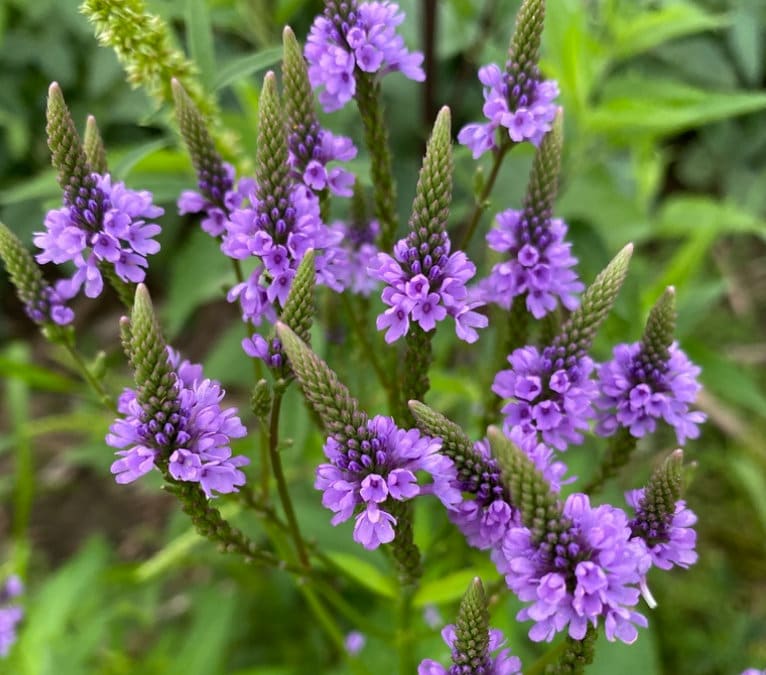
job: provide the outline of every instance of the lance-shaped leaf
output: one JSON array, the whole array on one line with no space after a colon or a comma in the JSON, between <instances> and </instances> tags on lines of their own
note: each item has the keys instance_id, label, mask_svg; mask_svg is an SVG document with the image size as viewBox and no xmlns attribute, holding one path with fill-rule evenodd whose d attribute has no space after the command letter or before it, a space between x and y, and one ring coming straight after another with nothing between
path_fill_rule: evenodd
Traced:
<instances>
[{"instance_id":1,"label":"lance-shaped leaf","mask_svg":"<svg viewBox=\"0 0 766 675\"><path fill-rule=\"evenodd\" d=\"M644 362L662 372L666 370L670 355L670 348L673 342L676 322L675 297L675 290L672 286L667 288L650 312L641 341L641 357Z\"/></svg>"},{"instance_id":2,"label":"lance-shaped leaf","mask_svg":"<svg viewBox=\"0 0 766 675\"><path fill-rule=\"evenodd\" d=\"M359 405L329 366L321 359L284 323L277 322L276 330L306 399L320 418L327 432L335 437L340 442L348 438L364 438L369 434L365 426L367 419L366 414L359 409Z\"/></svg>"},{"instance_id":3,"label":"lance-shaped leaf","mask_svg":"<svg viewBox=\"0 0 766 675\"><path fill-rule=\"evenodd\" d=\"M545 135L535 155L530 178L524 200L525 216L531 219L536 217L542 221L547 221L552 217L554 203L557 195L563 145L563 114L559 111L554 121L551 131Z\"/></svg>"},{"instance_id":4,"label":"lance-shaped leaf","mask_svg":"<svg viewBox=\"0 0 766 675\"><path fill-rule=\"evenodd\" d=\"M475 577L461 601L455 626L456 639L452 649L452 657L454 665L462 672L480 673L491 672L491 661L489 653L489 615L486 596L480 579Z\"/></svg>"},{"instance_id":5,"label":"lance-shaped leaf","mask_svg":"<svg viewBox=\"0 0 766 675\"><path fill-rule=\"evenodd\" d=\"M528 93L523 85L534 82L537 78L539 54L545 14L545 0L524 0L517 15L514 31L510 43L508 53L507 71L510 76L511 81L519 85L519 92L512 89L509 93L511 100L511 109L517 109L520 95Z\"/></svg>"},{"instance_id":6,"label":"lance-shaped leaf","mask_svg":"<svg viewBox=\"0 0 766 675\"><path fill-rule=\"evenodd\" d=\"M225 193L232 188L232 180L225 170L223 161L216 148L215 143L207 128L205 118L177 79L172 79L172 90L179 129L188 149L197 176L199 189L205 197L219 207L224 206Z\"/></svg>"},{"instance_id":7,"label":"lance-shaped leaf","mask_svg":"<svg viewBox=\"0 0 766 675\"><path fill-rule=\"evenodd\" d=\"M490 426L488 432L492 454L496 459L500 467L504 484L514 506L519 509L523 524L531 530L536 540L540 541L551 531L561 531L566 528L559 501L540 471L528 456L501 432L497 427Z\"/></svg>"},{"instance_id":8,"label":"lance-shaped leaf","mask_svg":"<svg viewBox=\"0 0 766 675\"><path fill-rule=\"evenodd\" d=\"M90 114L87 118L85 133L83 140L83 149L88 163L92 171L102 174L107 173L108 168L105 148L94 116Z\"/></svg>"},{"instance_id":9,"label":"lance-shaped leaf","mask_svg":"<svg viewBox=\"0 0 766 675\"><path fill-rule=\"evenodd\" d=\"M315 266L315 255L313 249L309 249L304 255L299 265L281 316L282 321L306 344L310 344L310 331L313 319L314 310Z\"/></svg>"},{"instance_id":10,"label":"lance-shaped leaf","mask_svg":"<svg viewBox=\"0 0 766 675\"><path fill-rule=\"evenodd\" d=\"M630 259L633 251L633 244L628 244L620 251L585 291L580 305L570 316L553 342L553 346L558 348L562 353L556 355L566 359L572 356L579 358L587 354L599 328L608 315L614 303L626 276Z\"/></svg>"}]
</instances>

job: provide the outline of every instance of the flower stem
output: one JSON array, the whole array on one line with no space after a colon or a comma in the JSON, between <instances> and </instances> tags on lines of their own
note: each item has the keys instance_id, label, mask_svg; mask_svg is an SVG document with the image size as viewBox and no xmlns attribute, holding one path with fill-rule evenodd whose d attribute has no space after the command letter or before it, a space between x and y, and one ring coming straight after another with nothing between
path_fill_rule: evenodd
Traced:
<instances>
[{"instance_id":1,"label":"flower stem","mask_svg":"<svg viewBox=\"0 0 766 675\"><path fill-rule=\"evenodd\" d=\"M416 588L416 584L404 583L401 588L399 611L399 653L400 675L408 675L416 670L414 659L413 644L413 635L411 629L411 622L414 596Z\"/></svg>"},{"instance_id":2,"label":"flower stem","mask_svg":"<svg viewBox=\"0 0 766 675\"><path fill-rule=\"evenodd\" d=\"M98 396L101 403L112 412L117 412L117 407L114 398L107 392L102 383L90 370L87 364L72 342L66 341L62 343L75 364L77 370L83 378Z\"/></svg>"},{"instance_id":3,"label":"flower stem","mask_svg":"<svg viewBox=\"0 0 766 675\"><path fill-rule=\"evenodd\" d=\"M495 183L504 158L508 151L515 145L513 142L507 141L494 150L494 160L491 172L476 203L464 235L459 247L460 250L466 250L478 226L481 216L488 205L488 199L491 193Z\"/></svg>"},{"instance_id":4,"label":"flower stem","mask_svg":"<svg viewBox=\"0 0 766 675\"><path fill-rule=\"evenodd\" d=\"M272 471L275 478L279 495L300 562L304 569L310 569L310 564L305 544L302 538L285 477L278 446L279 434L279 420L283 389L278 387L275 391L271 410L269 430L269 441L268 445Z\"/></svg>"}]
</instances>

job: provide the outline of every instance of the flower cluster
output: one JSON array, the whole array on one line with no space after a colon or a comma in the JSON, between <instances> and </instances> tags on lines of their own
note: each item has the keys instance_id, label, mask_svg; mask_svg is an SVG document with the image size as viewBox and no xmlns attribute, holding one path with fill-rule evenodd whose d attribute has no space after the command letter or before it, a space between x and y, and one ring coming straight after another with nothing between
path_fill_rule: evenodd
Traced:
<instances>
[{"instance_id":1,"label":"flower cluster","mask_svg":"<svg viewBox=\"0 0 766 675\"><path fill-rule=\"evenodd\" d=\"M245 320L257 325L265 318L273 323L278 315L277 304L284 306L299 264L308 249L316 250L317 282L339 291L343 290L343 280L346 275L346 254L339 246L341 234L333 231L321 221L318 198L305 186L296 183L290 190L287 198L276 199L270 195L260 201L255 192L250 194L251 206L232 213L221 247L225 254L235 259L245 259L255 255L261 260L248 279L234 286L228 293L229 302L239 300Z\"/></svg>"},{"instance_id":2,"label":"flower cluster","mask_svg":"<svg viewBox=\"0 0 766 675\"><path fill-rule=\"evenodd\" d=\"M484 303L472 299L465 284L475 275L476 268L463 251L450 253L451 245L447 232L441 232L430 237L419 237L428 240L418 245L418 232L411 232L407 238L398 241L394 248L394 257L381 252L368 270L372 277L386 283L381 297L389 308L377 317L378 330L388 329L384 338L389 344L407 334L411 320L416 322L424 331L432 331L437 323L449 315L455 320L456 332L459 338L469 343L475 342L479 338L475 328L488 326L488 318L472 310Z\"/></svg>"},{"instance_id":3,"label":"flower cluster","mask_svg":"<svg viewBox=\"0 0 766 675\"><path fill-rule=\"evenodd\" d=\"M52 286L46 284L41 287L39 295L31 302L25 303L25 311L28 317L37 324L52 322L61 326L70 324L74 319L74 311L65 305L70 296L71 286L69 280L59 280Z\"/></svg>"},{"instance_id":4,"label":"flower cluster","mask_svg":"<svg viewBox=\"0 0 766 675\"><path fill-rule=\"evenodd\" d=\"M73 297L83 285L87 297L95 298L103 291L103 281L99 263L113 265L116 275L124 281L137 283L143 281L147 264L146 256L158 252L161 246L153 239L162 230L158 224L147 223L145 219L155 219L163 213L163 209L152 204L152 194L147 191L134 191L127 188L123 182L113 182L110 175L93 173L90 177L91 181L81 188L71 203L47 213L45 220L45 231L35 233L34 242L42 251L35 256L39 263L53 262L57 264L73 261L77 270L66 288L60 287L57 292L65 297Z\"/></svg>"},{"instance_id":5,"label":"flower cluster","mask_svg":"<svg viewBox=\"0 0 766 675\"><path fill-rule=\"evenodd\" d=\"M175 397L168 410L163 409L152 415L138 402L136 390L126 389L119 399L118 410L124 417L115 421L106 437L107 444L117 449L118 458L110 467L118 483L129 483L150 471L154 467L166 464L169 474L176 480L198 482L207 496L212 498L213 492L224 493L236 492L245 482L245 475L238 469L250 462L245 456L233 456L229 444L231 438L245 437L247 431L236 415L236 408L221 409L224 392L217 381L202 378L202 366L181 360L177 353L168 348L168 362L176 376Z\"/></svg>"},{"instance_id":6,"label":"flower cluster","mask_svg":"<svg viewBox=\"0 0 766 675\"><path fill-rule=\"evenodd\" d=\"M502 632L497 629L489 629L489 635L488 652L499 652L493 656L488 656L481 670L467 670L457 667L446 668L434 660L426 659L419 664L418 675L459 675L463 673L481 672L487 675L513 675L520 674L522 665L519 658L511 655L511 650L505 647L506 640ZM441 635L445 642L452 651L454 658L456 648L457 638L456 627L453 623L442 628Z\"/></svg>"},{"instance_id":7,"label":"flower cluster","mask_svg":"<svg viewBox=\"0 0 766 675\"><path fill-rule=\"evenodd\" d=\"M319 100L325 111L329 112L343 107L356 93L355 69L368 73L399 71L411 80L422 81L426 78L422 68L423 54L408 51L401 36L397 32L397 26L403 22L404 14L400 12L397 4L386 1L357 3L352 0L345 3L346 9L342 14L328 5L324 15L316 18L310 30L305 50L305 56L309 65L308 73L312 88L323 88L319 95Z\"/></svg>"},{"instance_id":8,"label":"flower cluster","mask_svg":"<svg viewBox=\"0 0 766 675\"><path fill-rule=\"evenodd\" d=\"M591 507L588 496L579 492L569 496L564 505L561 532L549 532L542 541L536 541L530 529L521 527L511 529L492 556L509 586L521 601L531 603L517 614L517 618L536 622L528 634L533 641L551 641L557 633L568 627L568 635L577 641L584 637L589 624L595 627L603 617L607 639L632 643L637 637L636 626L647 626L646 618L632 609L637 604L640 594L638 587L651 563L643 543L633 538L627 516L623 511L608 505Z\"/></svg>"},{"instance_id":9,"label":"flower cluster","mask_svg":"<svg viewBox=\"0 0 766 675\"><path fill-rule=\"evenodd\" d=\"M337 166L328 169L328 163L335 161L348 161L356 157L357 150L350 138L336 135L320 127L315 121L304 135L292 130L288 137L289 153L289 164L296 178L315 193L328 189L337 196L350 197L355 180L355 176L347 170Z\"/></svg>"},{"instance_id":10,"label":"flower cluster","mask_svg":"<svg viewBox=\"0 0 766 675\"><path fill-rule=\"evenodd\" d=\"M10 604L10 601L23 593L23 585L20 579L16 575L9 576L0 590L0 656L3 657L7 656L16 639L17 628L22 619L24 614L22 608L16 605Z\"/></svg>"},{"instance_id":11,"label":"flower cluster","mask_svg":"<svg viewBox=\"0 0 766 675\"><path fill-rule=\"evenodd\" d=\"M275 337L269 341L259 334L255 334L251 337L247 337L242 340L242 345L243 349L248 356L262 360L267 366L273 369L280 369L284 363L284 355L279 338Z\"/></svg>"},{"instance_id":12,"label":"flower cluster","mask_svg":"<svg viewBox=\"0 0 766 675\"><path fill-rule=\"evenodd\" d=\"M508 310L515 296L526 295L526 308L537 320L556 308L557 299L570 311L578 306L577 294L585 288L571 268L578 262L571 252L571 244L565 241L567 227L563 220L536 216L530 209L518 210L509 209L497 214L497 226L487 234L487 241L490 247L496 251L509 254L509 259L494 265L489 277L480 284L482 295L486 302L493 302Z\"/></svg>"},{"instance_id":13,"label":"flower cluster","mask_svg":"<svg viewBox=\"0 0 766 675\"><path fill-rule=\"evenodd\" d=\"M483 123L473 123L465 126L458 135L458 141L471 149L474 158L478 158L485 152L497 147L496 131L501 127L505 128L511 141L516 142L530 141L537 146L545 134L550 130L558 108L554 102L559 92L557 82L550 80L532 79L525 81L521 80L517 83L509 72L501 70L496 64L490 64L479 69L478 74L479 79L484 88L484 100L483 113L489 122Z\"/></svg>"},{"instance_id":14,"label":"flower cluster","mask_svg":"<svg viewBox=\"0 0 766 675\"><path fill-rule=\"evenodd\" d=\"M339 236L347 255L347 262L343 284L345 288L356 294L367 297L378 287L378 282L368 271L369 266L373 265L379 251L374 243L380 231L378 220L372 220L362 225L356 223L348 224L338 221L330 227Z\"/></svg>"},{"instance_id":15,"label":"flower cluster","mask_svg":"<svg viewBox=\"0 0 766 675\"><path fill-rule=\"evenodd\" d=\"M200 173L198 180L199 191L187 190L182 192L177 202L180 215L203 213L201 228L207 233L214 237L219 237L225 233L228 220L233 211L240 208L254 188L254 179L244 177L237 181L234 167L227 163L222 163L222 171L220 175Z\"/></svg>"},{"instance_id":16,"label":"flower cluster","mask_svg":"<svg viewBox=\"0 0 766 675\"><path fill-rule=\"evenodd\" d=\"M325 444L324 452L330 463L321 464L317 469L316 488L323 491L322 504L335 513L331 524L336 525L349 519L360 504L363 508L356 517L353 538L367 549L373 549L394 539L396 518L385 509L386 502L408 500L422 494L434 493L448 508L460 499L459 492L451 485L456 477L453 462L439 453L442 441L423 436L415 429L405 430L398 428L391 417L375 416L355 436L341 443L330 436ZM433 483L426 486L418 485L415 473L421 470L431 475Z\"/></svg>"},{"instance_id":17,"label":"flower cluster","mask_svg":"<svg viewBox=\"0 0 766 675\"><path fill-rule=\"evenodd\" d=\"M646 508L645 489L637 489L626 493L626 501L635 510L635 517L629 522L633 537L642 540L645 544L653 565L661 569L667 570L675 566L687 568L697 561L696 544L696 533L692 526L698 521L694 512L687 508L684 500L678 500L672 512L659 516Z\"/></svg>"},{"instance_id":18,"label":"flower cluster","mask_svg":"<svg viewBox=\"0 0 766 675\"><path fill-rule=\"evenodd\" d=\"M540 352L536 347L528 346L514 350L508 358L512 368L497 373L492 388L498 396L512 399L501 409L505 416L504 429L509 436L513 427L518 427L522 435L537 438L538 432L546 443L564 451L569 443L581 443L583 438L580 431L588 429L588 420L594 416L593 403L597 395L597 385L589 378L595 366L589 357L565 356L565 347L548 346Z\"/></svg>"},{"instance_id":19,"label":"flower cluster","mask_svg":"<svg viewBox=\"0 0 766 675\"><path fill-rule=\"evenodd\" d=\"M707 416L699 411L690 411L690 406L694 401L701 387L697 379L701 369L692 363L675 342L670 346L668 359L665 363L654 365L645 356L640 342L629 344L620 344L614 348L612 360L601 365L598 370L598 386L600 395L595 402L599 409L596 431L603 436L610 436L620 427L626 427L634 437L641 437L655 430L657 421L661 419L674 428L679 444L683 444L687 438L696 438L699 434L698 424L703 423Z\"/></svg>"}]
</instances>

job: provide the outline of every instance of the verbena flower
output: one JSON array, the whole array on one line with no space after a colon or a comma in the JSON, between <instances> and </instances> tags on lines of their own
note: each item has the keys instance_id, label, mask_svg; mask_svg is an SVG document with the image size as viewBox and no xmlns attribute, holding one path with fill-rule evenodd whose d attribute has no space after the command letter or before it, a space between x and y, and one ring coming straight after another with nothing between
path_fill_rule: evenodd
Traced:
<instances>
[{"instance_id":1,"label":"verbena flower","mask_svg":"<svg viewBox=\"0 0 766 675\"><path fill-rule=\"evenodd\" d=\"M200 173L198 180L199 191L187 190L182 192L177 202L180 215L202 213L203 217L201 221L202 230L217 238L225 233L227 222L232 212L241 207L255 186L253 179L245 177L237 180L234 167L227 163L221 163L222 170L220 175L211 175Z\"/></svg>"},{"instance_id":2,"label":"verbena flower","mask_svg":"<svg viewBox=\"0 0 766 675\"><path fill-rule=\"evenodd\" d=\"M684 500L677 500L671 512L660 516L646 508L644 488L626 492L626 501L635 510L635 516L629 523L633 537L644 542L654 566L667 570L675 566L687 568L697 562L696 543L696 533L693 527L697 520L696 514L688 508Z\"/></svg>"},{"instance_id":3,"label":"verbena flower","mask_svg":"<svg viewBox=\"0 0 766 675\"><path fill-rule=\"evenodd\" d=\"M601 365L598 370L598 385L600 394L595 404L600 408L596 430L602 436L610 436L621 426L627 428L633 436L638 437L654 432L658 420L663 420L674 428L679 444L683 444L687 438L697 438L699 434L698 424L703 423L707 416L699 411L691 411L690 407L701 388L697 378L701 369L692 363L675 342L669 348L669 358L663 363L653 364L643 351L640 342L617 345L613 351L613 359Z\"/></svg>"},{"instance_id":4,"label":"verbena flower","mask_svg":"<svg viewBox=\"0 0 766 675\"><path fill-rule=\"evenodd\" d=\"M766 670L760 670L753 668L749 668L747 669L740 674L742 675L766 675Z\"/></svg>"},{"instance_id":5,"label":"verbena flower","mask_svg":"<svg viewBox=\"0 0 766 675\"><path fill-rule=\"evenodd\" d=\"M585 288L573 268L578 261L571 253L571 243L565 241L567 227L563 220L549 217L549 214L537 215L532 208L520 210L509 209L497 214L497 226L486 235L490 248L509 255L508 259L494 265L488 278L481 283L483 298L488 302L493 302L508 310L516 296L524 296L527 309L537 320L556 308L557 300L569 310L575 309L579 303L577 295Z\"/></svg>"},{"instance_id":6,"label":"verbena flower","mask_svg":"<svg viewBox=\"0 0 766 675\"><path fill-rule=\"evenodd\" d=\"M279 338L275 337L269 340L258 334L255 334L251 337L247 337L242 340L242 345L243 349L247 355L261 360L270 368L277 370L281 368L284 363L284 355Z\"/></svg>"},{"instance_id":7,"label":"verbena flower","mask_svg":"<svg viewBox=\"0 0 766 675\"><path fill-rule=\"evenodd\" d=\"M368 271L368 267L373 266L379 250L374 243L380 231L378 220L371 220L362 225L354 223L349 224L337 221L330 227L340 238L341 245L347 253L347 263L344 269L345 273L343 280L344 287L354 293L368 298L379 286L379 282Z\"/></svg>"},{"instance_id":8,"label":"verbena flower","mask_svg":"<svg viewBox=\"0 0 766 675\"><path fill-rule=\"evenodd\" d=\"M420 237L417 231L411 231L407 237L398 241L394 248L394 257L381 252L368 269L373 278L383 281L386 285L382 293L382 300L389 308L377 317L378 330L386 329L385 341L391 343L406 335L411 321L415 322L426 332L434 329L436 323L450 316L455 320L456 332L459 338L471 344L479 338L475 329L488 326L488 318L472 310L484 303L472 298L465 284L477 273L475 266L462 251L451 252L451 243L445 231Z\"/></svg>"},{"instance_id":9,"label":"verbena flower","mask_svg":"<svg viewBox=\"0 0 766 675\"><path fill-rule=\"evenodd\" d=\"M7 656L11 648L16 641L17 637L17 628L24 615L22 608L16 605L10 604L12 600L22 594L24 589L21 581L18 576L12 575L6 579L0 591L0 657Z\"/></svg>"},{"instance_id":10,"label":"verbena flower","mask_svg":"<svg viewBox=\"0 0 766 675\"><path fill-rule=\"evenodd\" d=\"M317 282L339 292L343 290L343 279L347 275L345 252L339 247L341 234L333 231L321 221L318 198L304 185L296 184L291 187L287 197L278 199L268 195L261 199L254 191L250 196L251 206L233 211L220 249L227 255L235 259L245 259L256 255L260 261L247 280L234 286L228 293L229 302L239 300L244 319L258 326L264 318L273 323L278 315L278 310L286 301L299 263L308 249L315 249Z\"/></svg>"},{"instance_id":11,"label":"verbena flower","mask_svg":"<svg viewBox=\"0 0 766 675\"><path fill-rule=\"evenodd\" d=\"M325 111L329 112L343 107L356 93L355 69L368 73L386 73L398 70L411 80L422 81L426 78L422 68L423 54L408 51L401 36L397 32L397 26L405 20L397 4L388 1L357 3L353 0L348 0L343 16L329 3L323 15L316 18L311 27L305 50L305 56L309 65L309 77L312 87L320 89L319 100Z\"/></svg>"},{"instance_id":12,"label":"verbena flower","mask_svg":"<svg viewBox=\"0 0 766 675\"><path fill-rule=\"evenodd\" d=\"M418 675L468 675L479 672L489 675L514 675L521 672L522 665L519 658L511 655L511 650L505 646L506 640L502 632L497 629L489 629L489 642L487 652L486 663L481 665L481 670L477 670L468 666L453 666L446 668L434 660L426 659L418 665ZM454 658L457 640L456 626L452 623L442 628L441 635L445 642L452 651ZM493 657L491 652L497 652Z\"/></svg>"},{"instance_id":13,"label":"verbena flower","mask_svg":"<svg viewBox=\"0 0 766 675\"><path fill-rule=\"evenodd\" d=\"M366 644L366 638L364 634L358 631L351 631L346 636L344 642L347 652L352 655L356 655L359 654Z\"/></svg>"},{"instance_id":14,"label":"verbena flower","mask_svg":"<svg viewBox=\"0 0 766 675\"><path fill-rule=\"evenodd\" d=\"M203 378L201 366L184 360L174 351L168 347L168 363L176 374L175 399L153 415L141 407L134 389L126 389L118 401L118 411L124 416L115 421L106 437L107 444L117 449L118 458L110 468L119 484L132 482L159 465L167 466L169 474L176 480L198 482L207 496L212 498L213 492L224 493L236 492L245 482L245 475L238 469L250 462L245 456L233 456L229 444L231 438L245 437L247 431L236 414L236 408L221 408L224 392L218 382Z\"/></svg>"},{"instance_id":15,"label":"verbena flower","mask_svg":"<svg viewBox=\"0 0 766 675\"><path fill-rule=\"evenodd\" d=\"M146 222L163 214L163 209L152 204L152 194L147 191L135 191L127 188L123 182L113 182L110 175L93 173L90 177L91 181L81 188L71 202L48 212L45 219L45 231L35 233L34 242L42 251L35 256L39 263L52 262L58 264L72 261L77 269L65 292L63 286L58 289L58 293L72 298L83 286L87 297L97 297L103 289L103 280L99 264L112 265L117 276L124 281L137 283L145 280L146 256L158 252L161 246L154 239L161 230L159 225Z\"/></svg>"},{"instance_id":16,"label":"verbena flower","mask_svg":"<svg viewBox=\"0 0 766 675\"><path fill-rule=\"evenodd\" d=\"M548 346L540 352L537 347L528 346L514 350L508 358L512 368L497 373L491 389L499 396L512 399L501 409L505 417L503 428L508 436L515 426L523 436L537 438L538 433L546 443L564 451L569 443L581 443L583 438L580 431L588 429L588 422L594 415L593 403L597 394L596 384L589 378L595 366L589 357L572 355L564 359L565 347Z\"/></svg>"},{"instance_id":17,"label":"verbena flower","mask_svg":"<svg viewBox=\"0 0 766 675\"><path fill-rule=\"evenodd\" d=\"M360 505L363 509L356 514L353 538L367 549L375 549L381 544L391 542L395 536L396 518L385 509L390 500L403 502L422 494L433 494L448 506L459 500L459 494L452 486L455 476L454 466L451 460L439 454L442 441L421 435L416 429L405 430L398 428L391 417L375 416L342 444L330 436L325 443L324 452L330 463L318 466L315 487L323 492L322 504L335 513L332 522L334 526L351 518ZM417 471L424 471L433 478L431 485L419 485L416 476Z\"/></svg>"},{"instance_id":18,"label":"verbena flower","mask_svg":"<svg viewBox=\"0 0 766 675\"><path fill-rule=\"evenodd\" d=\"M41 288L39 296L33 301L25 304L25 312L30 319L38 324L50 322L63 326L71 323L74 319L74 311L66 305L71 293L71 283L67 280L58 280L53 286L46 284Z\"/></svg>"},{"instance_id":19,"label":"verbena flower","mask_svg":"<svg viewBox=\"0 0 766 675\"><path fill-rule=\"evenodd\" d=\"M338 196L348 197L352 195L355 176L347 170L339 166L327 167L333 161L348 161L356 157L357 150L350 138L336 135L320 127L317 122L313 122L305 133L291 131L288 136L289 162L296 178L315 193L327 190Z\"/></svg>"},{"instance_id":20,"label":"verbena flower","mask_svg":"<svg viewBox=\"0 0 766 675\"><path fill-rule=\"evenodd\" d=\"M607 639L631 643L637 638L636 626L647 626L646 618L634 610L640 595L638 587L651 563L642 543L633 539L627 516L623 511L608 505L592 508L587 495L576 493L569 496L564 505L560 532L551 531L540 542L536 542L530 529L521 527L511 529L492 556L510 588L523 602L530 603L518 613L517 619L535 621L528 635L534 641L551 641L557 633L566 629L570 637L579 641L584 637L589 624L595 627L603 620Z\"/></svg>"}]
</instances>

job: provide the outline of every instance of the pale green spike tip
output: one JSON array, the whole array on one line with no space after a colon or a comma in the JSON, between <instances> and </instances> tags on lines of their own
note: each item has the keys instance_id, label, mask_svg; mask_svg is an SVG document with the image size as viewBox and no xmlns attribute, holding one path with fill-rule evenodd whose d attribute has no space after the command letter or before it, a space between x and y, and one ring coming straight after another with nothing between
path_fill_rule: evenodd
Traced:
<instances>
[{"instance_id":1,"label":"pale green spike tip","mask_svg":"<svg viewBox=\"0 0 766 675\"><path fill-rule=\"evenodd\" d=\"M134 321L139 312L153 316L153 304L147 286L143 283L139 283L136 288L133 309L131 319Z\"/></svg>"},{"instance_id":2,"label":"pale green spike tip","mask_svg":"<svg viewBox=\"0 0 766 675\"><path fill-rule=\"evenodd\" d=\"M282 33L283 41L283 46L286 50L294 45L297 46L298 44L295 34L290 26L285 26Z\"/></svg>"},{"instance_id":3,"label":"pale green spike tip","mask_svg":"<svg viewBox=\"0 0 766 675\"><path fill-rule=\"evenodd\" d=\"M55 80L49 85L48 94L49 99L61 98L63 102L63 93L59 85Z\"/></svg>"}]
</instances>

